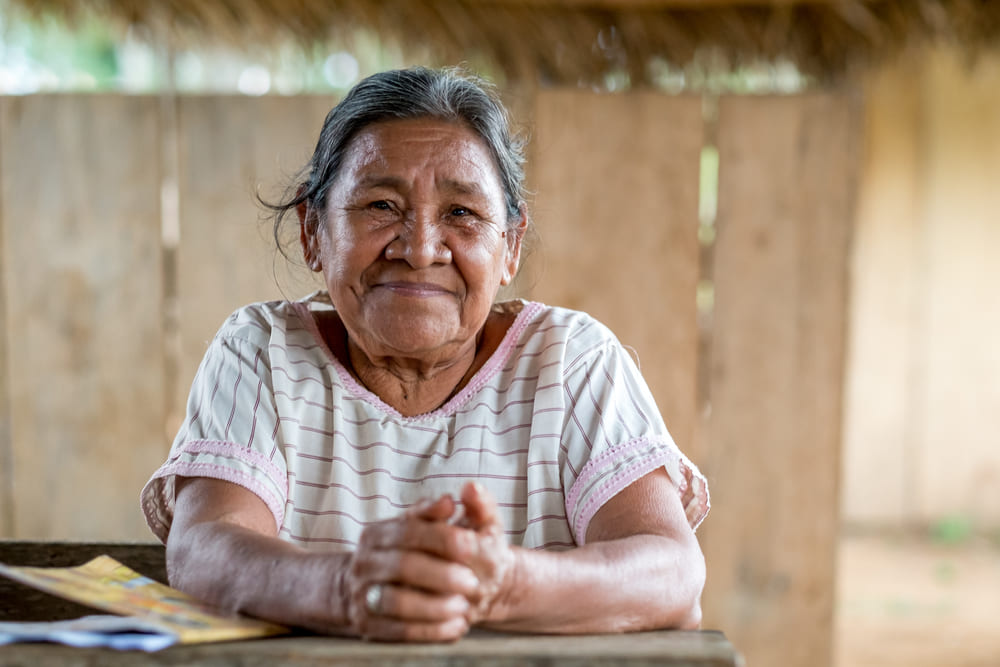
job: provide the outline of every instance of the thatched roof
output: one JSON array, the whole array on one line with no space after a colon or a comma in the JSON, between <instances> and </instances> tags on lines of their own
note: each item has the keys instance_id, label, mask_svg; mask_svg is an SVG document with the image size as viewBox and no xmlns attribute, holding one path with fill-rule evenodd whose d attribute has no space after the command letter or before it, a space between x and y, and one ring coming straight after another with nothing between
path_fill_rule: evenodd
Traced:
<instances>
[{"instance_id":1,"label":"thatched roof","mask_svg":"<svg viewBox=\"0 0 1000 667\"><path fill-rule=\"evenodd\" d=\"M824 78L838 77L855 64L891 56L908 46L938 39L956 43L971 53L1000 44L1000 0L987 0L7 0L35 13L53 13L71 21L90 11L180 42L224 43L251 48L292 38L305 44L346 43L362 28L440 64L467 61L487 62L509 78L572 83L599 81L610 72L626 72L634 85L650 79L650 63L657 62L683 67L705 51L731 66L754 61L791 61L803 71Z\"/></svg>"}]
</instances>

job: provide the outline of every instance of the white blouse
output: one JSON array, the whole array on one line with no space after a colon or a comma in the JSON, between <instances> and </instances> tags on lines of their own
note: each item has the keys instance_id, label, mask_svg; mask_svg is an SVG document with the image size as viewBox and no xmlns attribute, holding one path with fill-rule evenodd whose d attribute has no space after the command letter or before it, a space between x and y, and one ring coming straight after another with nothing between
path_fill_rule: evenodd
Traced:
<instances>
[{"instance_id":1,"label":"white blouse","mask_svg":"<svg viewBox=\"0 0 1000 667\"><path fill-rule=\"evenodd\" d=\"M312 312L332 309L327 295L319 291L299 302L277 301L248 305L230 316L211 343L192 386L185 421L166 460L142 490L141 503L150 529L165 542L173 515L175 476L216 478L238 484L260 497L272 512L281 538L315 550L353 550L365 525L396 516L422 499L458 494L465 481L479 481L497 500L510 543L536 549L562 549L584 544L590 520L603 504L632 482L663 465L681 496L689 523L696 528L710 509L706 479L675 445L633 361L608 329L585 313L526 302L494 354L461 391L434 412L406 418L358 383L326 347Z\"/></svg>"}]
</instances>

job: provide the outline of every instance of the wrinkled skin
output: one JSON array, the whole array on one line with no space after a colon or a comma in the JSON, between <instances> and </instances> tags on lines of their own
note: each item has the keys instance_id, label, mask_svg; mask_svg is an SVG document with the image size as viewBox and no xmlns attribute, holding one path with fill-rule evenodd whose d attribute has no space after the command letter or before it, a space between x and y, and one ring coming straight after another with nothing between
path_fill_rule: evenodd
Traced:
<instances>
[{"instance_id":1,"label":"wrinkled skin","mask_svg":"<svg viewBox=\"0 0 1000 667\"><path fill-rule=\"evenodd\" d=\"M462 488L462 510L450 496L425 502L398 518L374 524L363 531L359 547L352 557L345 576L347 617L353 630L361 636L376 639L408 638L406 625L438 625L447 639L458 638L473 625L485 621L501 599L505 582L512 573L514 558L497 517L495 502L481 486L471 483ZM381 603L376 611L369 610L364 597L371 585L382 585Z\"/></svg>"},{"instance_id":2,"label":"wrinkled skin","mask_svg":"<svg viewBox=\"0 0 1000 667\"><path fill-rule=\"evenodd\" d=\"M673 483L662 468L646 474L606 501L590 520L585 545L562 552L537 551L508 545L493 497L473 482L462 486L458 497L432 498L397 517L367 526L354 553L313 553L280 539L274 516L259 496L237 484L205 477L177 478L174 515L167 543L167 570L172 585L211 603L288 625L379 640L434 642L458 640L474 625L521 632L580 633L699 627L704 560ZM493 353L511 322L491 308L499 287L510 282L517 268L527 217L509 221L496 168L482 140L465 126L422 119L376 123L358 133L323 212L300 206L301 241L307 266L322 273L339 317L317 323L330 348L363 385L404 416L433 411L460 390ZM369 610L365 597L375 584L383 588L378 608Z\"/></svg>"}]
</instances>

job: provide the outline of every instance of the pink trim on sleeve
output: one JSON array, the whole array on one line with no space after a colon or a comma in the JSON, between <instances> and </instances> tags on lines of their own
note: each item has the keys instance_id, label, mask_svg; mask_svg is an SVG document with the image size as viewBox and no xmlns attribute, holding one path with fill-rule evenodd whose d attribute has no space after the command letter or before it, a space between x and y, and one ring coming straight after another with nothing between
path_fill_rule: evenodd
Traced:
<instances>
[{"instance_id":1,"label":"pink trim on sleeve","mask_svg":"<svg viewBox=\"0 0 1000 667\"><path fill-rule=\"evenodd\" d=\"M567 517L573 517L580 496L588 484L601 473L600 466L609 458L629 455L650 444L664 445L638 458L603 482L600 487L585 501L573 523L574 536L580 547L586 543L586 532L593 517L604 504L632 483L661 466L665 467L680 496L689 524L695 530L711 509L706 480L701 474L671 442L657 442L647 438L640 438L604 452L587 463L572 487L566 501ZM679 471L679 479L675 479L674 468Z\"/></svg>"},{"instance_id":2,"label":"pink trim on sleeve","mask_svg":"<svg viewBox=\"0 0 1000 667\"><path fill-rule=\"evenodd\" d=\"M278 487L287 487L287 480L285 474L274 464L272 460L257 451L232 442L216 440L193 440L184 444L173 458L176 459L179 454L197 454L202 453L219 456L235 458L263 471L272 482Z\"/></svg>"},{"instance_id":3,"label":"pink trim on sleeve","mask_svg":"<svg viewBox=\"0 0 1000 667\"><path fill-rule=\"evenodd\" d=\"M247 473L220 465L211 463L179 462L166 465L155 474L153 479L164 478L172 476L193 477L201 477L222 480L241 486L260 498L272 513L275 520L276 530L282 526L284 515L284 503L269 489Z\"/></svg>"},{"instance_id":4,"label":"pink trim on sleeve","mask_svg":"<svg viewBox=\"0 0 1000 667\"><path fill-rule=\"evenodd\" d=\"M235 443L209 440L196 440L184 444L149 480L142 491L142 507L148 525L156 537L165 543L173 510L174 497L167 497L167 490L173 488L172 478L176 476L189 477L202 477L226 481L241 486L260 498L271 512L275 520L276 530L283 524L285 499L278 497L273 490L256 478L246 472L215 463L178 461L179 455L205 454L233 458L261 471L278 489L284 489L287 498L288 479L273 462L260 453Z\"/></svg>"},{"instance_id":5,"label":"pink trim on sleeve","mask_svg":"<svg viewBox=\"0 0 1000 667\"><path fill-rule=\"evenodd\" d=\"M574 482L566 499L566 505L568 516L572 516L580 496L584 489L590 484L592 479L596 478L603 472L602 467L608 459L621 458L627 458L650 444L650 439L644 437L629 441L621 445L604 450L596 456L588 460Z\"/></svg>"}]
</instances>

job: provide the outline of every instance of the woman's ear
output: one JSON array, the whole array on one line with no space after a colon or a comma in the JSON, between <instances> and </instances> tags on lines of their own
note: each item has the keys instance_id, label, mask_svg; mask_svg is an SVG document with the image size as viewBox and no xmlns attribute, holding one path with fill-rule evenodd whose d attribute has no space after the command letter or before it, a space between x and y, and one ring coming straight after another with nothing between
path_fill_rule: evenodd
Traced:
<instances>
[{"instance_id":1,"label":"woman's ear","mask_svg":"<svg viewBox=\"0 0 1000 667\"><path fill-rule=\"evenodd\" d=\"M529 225L527 205L523 202L519 206L519 220L505 232L505 236L507 244L507 256L503 274L500 285L505 286L512 282L518 271L522 244Z\"/></svg>"},{"instance_id":2,"label":"woman's ear","mask_svg":"<svg viewBox=\"0 0 1000 667\"><path fill-rule=\"evenodd\" d=\"M300 223L300 241L302 248L304 261L313 272L322 271L322 262L320 257L318 232L319 226L319 220L315 210L307 201L302 201L295 207ZM301 195L306 186L300 185L297 196Z\"/></svg>"}]
</instances>

